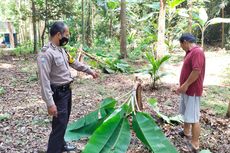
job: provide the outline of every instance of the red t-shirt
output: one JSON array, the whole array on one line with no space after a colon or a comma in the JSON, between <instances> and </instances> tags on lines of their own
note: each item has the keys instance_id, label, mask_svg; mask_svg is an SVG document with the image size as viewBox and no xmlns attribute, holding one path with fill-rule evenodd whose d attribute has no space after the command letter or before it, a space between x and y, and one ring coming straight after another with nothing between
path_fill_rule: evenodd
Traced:
<instances>
[{"instance_id":1,"label":"red t-shirt","mask_svg":"<svg viewBox=\"0 0 230 153\"><path fill-rule=\"evenodd\" d=\"M193 70L199 70L200 72L200 74L197 80L195 81L189 86L187 91L186 92L187 95L192 96L201 96L203 91L203 83L205 72L205 56L203 50L198 46L193 47L193 48L186 52L186 54L184 58L184 62L182 68L180 76L180 85L182 85L188 78L190 74Z\"/></svg>"}]
</instances>

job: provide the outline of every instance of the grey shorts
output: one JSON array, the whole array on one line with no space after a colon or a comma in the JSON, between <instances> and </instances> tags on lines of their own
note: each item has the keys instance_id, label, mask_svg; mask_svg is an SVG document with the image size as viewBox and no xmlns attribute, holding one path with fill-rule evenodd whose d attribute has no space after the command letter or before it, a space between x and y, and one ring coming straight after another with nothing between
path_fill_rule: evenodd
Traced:
<instances>
[{"instance_id":1,"label":"grey shorts","mask_svg":"<svg viewBox=\"0 0 230 153\"><path fill-rule=\"evenodd\" d=\"M200 96L189 96L185 94L181 94L180 100L180 104L179 111L182 116L183 116L185 124L186 123L198 123L200 118Z\"/></svg>"}]
</instances>

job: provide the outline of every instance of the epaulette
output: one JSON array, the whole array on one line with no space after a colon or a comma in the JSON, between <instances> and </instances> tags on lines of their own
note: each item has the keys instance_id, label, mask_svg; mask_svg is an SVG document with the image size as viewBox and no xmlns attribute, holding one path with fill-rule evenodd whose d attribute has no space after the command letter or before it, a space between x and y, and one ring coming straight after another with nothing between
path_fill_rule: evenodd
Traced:
<instances>
[{"instance_id":1,"label":"epaulette","mask_svg":"<svg viewBox=\"0 0 230 153\"><path fill-rule=\"evenodd\" d=\"M50 46L46 44L46 45L43 46L41 50L43 52L47 51L49 47Z\"/></svg>"}]
</instances>

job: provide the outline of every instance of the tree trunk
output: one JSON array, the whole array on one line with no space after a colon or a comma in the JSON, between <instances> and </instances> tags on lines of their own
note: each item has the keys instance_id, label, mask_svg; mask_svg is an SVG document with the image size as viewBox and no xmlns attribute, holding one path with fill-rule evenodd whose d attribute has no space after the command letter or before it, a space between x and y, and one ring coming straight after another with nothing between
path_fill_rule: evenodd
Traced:
<instances>
[{"instance_id":1,"label":"tree trunk","mask_svg":"<svg viewBox=\"0 0 230 153\"><path fill-rule=\"evenodd\" d=\"M88 3L88 14L87 23L86 38L86 42L88 47L91 47L92 46L92 42L91 33L92 32L91 25L92 25L91 22L92 22L91 17L92 11L91 4L91 0L89 0Z\"/></svg>"},{"instance_id":2,"label":"tree trunk","mask_svg":"<svg viewBox=\"0 0 230 153\"><path fill-rule=\"evenodd\" d=\"M37 53L37 35L36 20L36 10L34 0L32 0L32 20L33 28L34 42L34 48L33 53Z\"/></svg>"},{"instance_id":3,"label":"tree trunk","mask_svg":"<svg viewBox=\"0 0 230 153\"><path fill-rule=\"evenodd\" d=\"M39 43L38 44L40 48L41 46L41 35L40 28L39 28L38 29L38 33L37 31L38 35L38 41ZM38 27L41 27L41 25L40 21L37 22L38 26Z\"/></svg>"},{"instance_id":4,"label":"tree trunk","mask_svg":"<svg viewBox=\"0 0 230 153\"><path fill-rule=\"evenodd\" d=\"M160 9L158 23L158 33L157 48L157 56L158 58L163 56L167 53L166 49L165 40L165 20L166 10L165 3L166 5L166 0L160 0Z\"/></svg>"},{"instance_id":5,"label":"tree trunk","mask_svg":"<svg viewBox=\"0 0 230 153\"><path fill-rule=\"evenodd\" d=\"M224 38L225 34L224 36L225 31L224 27L225 29L224 24L223 22L222 24L222 39L221 48L223 49L225 46L225 36ZM224 7L221 8L222 12L222 18L224 18Z\"/></svg>"},{"instance_id":6,"label":"tree trunk","mask_svg":"<svg viewBox=\"0 0 230 153\"><path fill-rule=\"evenodd\" d=\"M126 2L125 0L121 0L120 18L121 22L120 31L120 54L121 54L120 58L127 58L127 49L126 34L126 27L127 29L126 22Z\"/></svg>"},{"instance_id":7,"label":"tree trunk","mask_svg":"<svg viewBox=\"0 0 230 153\"><path fill-rule=\"evenodd\" d=\"M10 48L14 48L15 47L14 43L14 39L12 26L10 22L7 22L9 33L10 44Z\"/></svg>"},{"instance_id":8,"label":"tree trunk","mask_svg":"<svg viewBox=\"0 0 230 153\"><path fill-rule=\"evenodd\" d=\"M188 6L189 17L188 20L188 32L191 33L192 33L192 0L189 0L188 2L187 0Z\"/></svg>"},{"instance_id":9,"label":"tree trunk","mask_svg":"<svg viewBox=\"0 0 230 153\"><path fill-rule=\"evenodd\" d=\"M109 30L109 38L112 38L112 34L113 24L113 17L112 15L110 19Z\"/></svg>"},{"instance_id":10,"label":"tree trunk","mask_svg":"<svg viewBox=\"0 0 230 153\"><path fill-rule=\"evenodd\" d=\"M42 36L42 46L44 46L45 33L47 26L47 21L48 23L47 19L48 21L47 16L45 16L45 22L44 29L43 30L41 38ZM48 1L47 0L45 1L46 9L46 13L47 15L48 5Z\"/></svg>"},{"instance_id":11,"label":"tree trunk","mask_svg":"<svg viewBox=\"0 0 230 153\"><path fill-rule=\"evenodd\" d=\"M228 111L226 115L229 119L230 117L230 102L229 100Z\"/></svg>"},{"instance_id":12,"label":"tree trunk","mask_svg":"<svg viewBox=\"0 0 230 153\"><path fill-rule=\"evenodd\" d=\"M205 29L203 27L201 31L202 31L201 44L202 49L204 46L204 33Z\"/></svg>"},{"instance_id":13,"label":"tree trunk","mask_svg":"<svg viewBox=\"0 0 230 153\"><path fill-rule=\"evenodd\" d=\"M85 27L84 14L84 0L82 0L82 44L84 48L85 42Z\"/></svg>"}]
</instances>

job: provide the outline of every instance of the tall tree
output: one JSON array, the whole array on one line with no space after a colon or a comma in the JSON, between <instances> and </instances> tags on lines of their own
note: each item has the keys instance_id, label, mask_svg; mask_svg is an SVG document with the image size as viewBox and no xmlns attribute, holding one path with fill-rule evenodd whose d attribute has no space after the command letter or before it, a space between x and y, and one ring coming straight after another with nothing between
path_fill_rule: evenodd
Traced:
<instances>
[{"instance_id":1,"label":"tall tree","mask_svg":"<svg viewBox=\"0 0 230 153\"><path fill-rule=\"evenodd\" d=\"M84 8L84 0L82 0L82 44L84 47L85 43L85 24L84 13L85 9Z\"/></svg>"},{"instance_id":2,"label":"tall tree","mask_svg":"<svg viewBox=\"0 0 230 153\"><path fill-rule=\"evenodd\" d=\"M126 27L127 29L126 20L126 2L125 0L121 0L120 18L121 23L120 28L120 50L121 58L127 58L128 54L127 56L127 49L126 34Z\"/></svg>"},{"instance_id":3,"label":"tall tree","mask_svg":"<svg viewBox=\"0 0 230 153\"><path fill-rule=\"evenodd\" d=\"M224 48L225 46L225 26L223 22L222 24L222 39L220 40L222 40L221 44L221 48ZM222 2L220 6L221 10L221 15L223 19L225 16L224 12L225 6L228 4L224 2L226 1L224 0L222 0Z\"/></svg>"},{"instance_id":4,"label":"tall tree","mask_svg":"<svg viewBox=\"0 0 230 153\"><path fill-rule=\"evenodd\" d=\"M32 0L32 21L33 27L34 41L34 51L32 52L36 53L37 51L37 35L36 20L36 11L35 4L34 0Z\"/></svg>"},{"instance_id":5,"label":"tall tree","mask_svg":"<svg viewBox=\"0 0 230 153\"><path fill-rule=\"evenodd\" d=\"M86 25L86 42L87 46L91 47L92 45L92 4L91 0L88 0L88 13Z\"/></svg>"},{"instance_id":6,"label":"tall tree","mask_svg":"<svg viewBox=\"0 0 230 153\"><path fill-rule=\"evenodd\" d=\"M192 33L192 11L193 7L192 9L192 3L193 1L192 0L188 0L187 2L189 15L188 20L188 32L191 33Z\"/></svg>"},{"instance_id":7,"label":"tall tree","mask_svg":"<svg viewBox=\"0 0 230 153\"><path fill-rule=\"evenodd\" d=\"M158 35L157 44L157 48L156 53L157 51L157 56L160 57L164 56L166 53L165 35L165 23L166 7L166 0L160 0L160 8L158 22Z\"/></svg>"}]
</instances>

